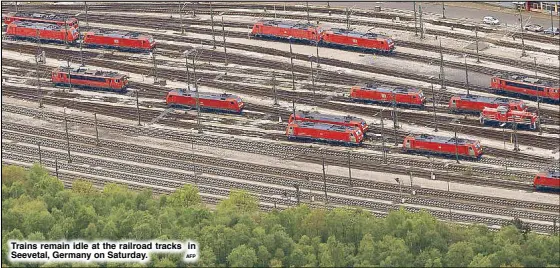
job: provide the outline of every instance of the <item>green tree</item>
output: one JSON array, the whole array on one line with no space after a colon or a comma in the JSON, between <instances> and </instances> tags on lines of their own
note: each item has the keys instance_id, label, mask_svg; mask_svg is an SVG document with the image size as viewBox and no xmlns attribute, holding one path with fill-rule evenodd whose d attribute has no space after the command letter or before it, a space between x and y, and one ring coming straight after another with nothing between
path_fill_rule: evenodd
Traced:
<instances>
[{"instance_id":1,"label":"green tree","mask_svg":"<svg viewBox=\"0 0 560 268\"><path fill-rule=\"evenodd\" d=\"M230 251L232 252L228 255L227 260L230 266L235 267L252 267L258 262L257 257L255 252L254 249L250 248L245 245L241 245Z\"/></svg>"},{"instance_id":2,"label":"green tree","mask_svg":"<svg viewBox=\"0 0 560 268\"><path fill-rule=\"evenodd\" d=\"M178 189L170 195L167 199L167 201L170 205L180 207L190 207L198 205L201 203L201 198L197 187L189 184L187 184Z\"/></svg>"},{"instance_id":3,"label":"green tree","mask_svg":"<svg viewBox=\"0 0 560 268\"><path fill-rule=\"evenodd\" d=\"M445 262L447 266L454 267L466 267L472 261L475 254L469 242L459 242L450 246L448 251L445 257Z\"/></svg>"}]
</instances>

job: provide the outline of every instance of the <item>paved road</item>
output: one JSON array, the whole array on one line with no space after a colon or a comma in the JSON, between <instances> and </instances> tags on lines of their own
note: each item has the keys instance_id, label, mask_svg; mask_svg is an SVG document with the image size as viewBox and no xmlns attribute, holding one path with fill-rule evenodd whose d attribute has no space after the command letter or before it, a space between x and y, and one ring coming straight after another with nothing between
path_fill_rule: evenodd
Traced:
<instances>
[{"instance_id":1,"label":"paved road","mask_svg":"<svg viewBox=\"0 0 560 268\"><path fill-rule=\"evenodd\" d=\"M451 3L445 5L445 13L447 18L470 19L474 21L481 21L484 16L493 16L499 19L503 24L512 25L519 23L518 19L519 17L513 10L494 6L480 4L480 3L473 7L456 6ZM333 7L350 7L354 6L357 8L372 9L376 6L380 6L382 8L390 8L413 11L413 2L332 2L329 4ZM546 28L551 27L551 18L544 14L538 14L534 12L524 12L523 19L525 25L528 21L529 24L539 24ZM442 5L439 3L428 3L424 2L422 5L423 12L435 13L441 16L442 12ZM553 21L555 27L559 26L558 19L559 17L554 14ZM326 5L326 2L315 2L309 4L316 5ZM419 5L417 2L417 9ZM483 10L479 8L486 8Z\"/></svg>"}]
</instances>

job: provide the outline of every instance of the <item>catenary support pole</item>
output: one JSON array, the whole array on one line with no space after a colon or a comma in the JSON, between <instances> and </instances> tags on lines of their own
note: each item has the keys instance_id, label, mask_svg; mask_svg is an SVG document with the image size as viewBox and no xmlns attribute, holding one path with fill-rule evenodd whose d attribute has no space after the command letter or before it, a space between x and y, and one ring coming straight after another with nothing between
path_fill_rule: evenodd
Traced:
<instances>
[{"instance_id":1,"label":"catenary support pole","mask_svg":"<svg viewBox=\"0 0 560 268\"><path fill-rule=\"evenodd\" d=\"M480 63L479 46L478 32L478 28L479 27L475 26L475 31L476 47L477 59L477 63Z\"/></svg>"},{"instance_id":2,"label":"catenary support pole","mask_svg":"<svg viewBox=\"0 0 560 268\"><path fill-rule=\"evenodd\" d=\"M138 122L138 126L141 126L141 119L139 105L139 90L136 90L136 102L137 114Z\"/></svg>"},{"instance_id":3,"label":"catenary support pole","mask_svg":"<svg viewBox=\"0 0 560 268\"><path fill-rule=\"evenodd\" d=\"M59 179L58 168L58 159L55 155L55 172L57 179Z\"/></svg>"},{"instance_id":4,"label":"catenary support pole","mask_svg":"<svg viewBox=\"0 0 560 268\"><path fill-rule=\"evenodd\" d=\"M348 163L349 179L349 183L350 187L353 187L353 184L351 172L351 153L352 152L348 151Z\"/></svg>"},{"instance_id":5,"label":"catenary support pole","mask_svg":"<svg viewBox=\"0 0 560 268\"><path fill-rule=\"evenodd\" d=\"M199 93L198 85L196 77L196 71L195 56L193 56L193 61L192 59L193 65L193 74L194 84L196 92L196 97L197 115L197 119L198 133L202 133L201 116L200 98Z\"/></svg>"},{"instance_id":6,"label":"catenary support pole","mask_svg":"<svg viewBox=\"0 0 560 268\"><path fill-rule=\"evenodd\" d=\"M68 124L66 114L64 111L65 128L67 144L68 162L68 163L72 163L72 161L70 151L69 133L68 128Z\"/></svg>"},{"instance_id":7,"label":"catenary support pole","mask_svg":"<svg viewBox=\"0 0 560 268\"><path fill-rule=\"evenodd\" d=\"M445 2L442 2L442 18L445 19L446 19L445 12Z\"/></svg>"},{"instance_id":8,"label":"catenary support pole","mask_svg":"<svg viewBox=\"0 0 560 268\"><path fill-rule=\"evenodd\" d=\"M460 164L459 160L458 147L458 145L457 130L455 127L454 132L455 148L456 161L459 165Z\"/></svg>"},{"instance_id":9,"label":"catenary support pole","mask_svg":"<svg viewBox=\"0 0 560 268\"><path fill-rule=\"evenodd\" d=\"M42 165L42 157L41 146L41 142L39 142L37 143L38 147L39 160L39 164Z\"/></svg>"},{"instance_id":10,"label":"catenary support pole","mask_svg":"<svg viewBox=\"0 0 560 268\"><path fill-rule=\"evenodd\" d=\"M272 82L274 98L274 103L272 104L276 106L280 105L278 103L277 95L276 84L276 72L273 71L272 74Z\"/></svg>"},{"instance_id":11,"label":"catenary support pole","mask_svg":"<svg viewBox=\"0 0 560 268\"><path fill-rule=\"evenodd\" d=\"M322 152L322 164L323 176L324 186L325 200L325 204L329 203L328 202L327 187L326 178L325 163L325 159L324 152Z\"/></svg>"},{"instance_id":12,"label":"catenary support pole","mask_svg":"<svg viewBox=\"0 0 560 268\"><path fill-rule=\"evenodd\" d=\"M42 97L40 81L39 66L39 61L38 56L40 55L35 55L36 67L37 87L37 94L39 101L39 108L43 108ZM38 46L37 48L37 52L40 53L41 48L39 36L39 31L38 29L36 30L37 36L37 42Z\"/></svg>"},{"instance_id":13,"label":"catenary support pole","mask_svg":"<svg viewBox=\"0 0 560 268\"><path fill-rule=\"evenodd\" d=\"M291 65L292 83L292 88L295 92L296 89L295 84L295 79L294 68L293 61L292 44L292 40L291 37L289 41L290 43L290 61Z\"/></svg>"},{"instance_id":14,"label":"catenary support pole","mask_svg":"<svg viewBox=\"0 0 560 268\"><path fill-rule=\"evenodd\" d=\"M423 39L424 39L424 32L423 17L422 6L420 3L419 8L419 12L420 28L420 38Z\"/></svg>"},{"instance_id":15,"label":"catenary support pole","mask_svg":"<svg viewBox=\"0 0 560 268\"><path fill-rule=\"evenodd\" d=\"M415 36L418 36L418 32L417 19L417 15L416 2L413 2L414 10L414 24L415 32Z\"/></svg>"},{"instance_id":16,"label":"catenary support pole","mask_svg":"<svg viewBox=\"0 0 560 268\"><path fill-rule=\"evenodd\" d=\"M381 125L381 133L382 145L382 149L383 163L385 164L387 163L387 159L386 154L387 154L385 144L384 129L384 125L383 110L380 111Z\"/></svg>"},{"instance_id":17,"label":"catenary support pole","mask_svg":"<svg viewBox=\"0 0 560 268\"><path fill-rule=\"evenodd\" d=\"M97 115L98 114L94 113L95 126L96 138L96 145L99 146L100 144L99 135L98 128L98 124Z\"/></svg>"},{"instance_id":18,"label":"catenary support pole","mask_svg":"<svg viewBox=\"0 0 560 268\"><path fill-rule=\"evenodd\" d=\"M214 28L213 11L212 3L211 1L209 2L210 6L210 11L211 23L212 41L213 49L216 49L216 45L215 32Z\"/></svg>"},{"instance_id":19,"label":"catenary support pole","mask_svg":"<svg viewBox=\"0 0 560 268\"><path fill-rule=\"evenodd\" d=\"M309 58L310 62L310 69L311 73L312 87L313 97L312 102L313 100L313 106L315 106L315 80L313 70L313 63L311 55Z\"/></svg>"},{"instance_id":20,"label":"catenary support pole","mask_svg":"<svg viewBox=\"0 0 560 268\"><path fill-rule=\"evenodd\" d=\"M465 56L465 67L466 83L467 95L470 95L469 88L469 78L468 71L467 56Z\"/></svg>"},{"instance_id":21,"label":"catenary support pole","mask_svg":"<svg viewBox=\"0 0 560 268\"><path fill-rule=\"evenodd\" d=\"M435 93L434 89L433 82L431 83L431 87L433 98L433 107L434 125L435 130L433 131L438 132L438 128L436 112L436 105L437 99L436 101Z\"/></svg>"},{"instance_id":22,"label":"catenary support pole","mask_svg":"<svg viewBox=\"0 0 560 268\"><path fill-rule=\"evenodd\" d=\"M441 89L446 89L445 84L445 78L444 67L443 52L441 38L439 39L440 55L440 73L441 85Z\"/></svg>"},{"instance_id":23,"label":"catenary support pole","mask_svg":"<svg viewBox=\"0 0 560 268\"><path fill-rule=\"evenodd\" d=\"M310 23L309 7L309 4L306 0L306 4L307 18L307 23Z\"/></svg>"},{"instance_id":24,"label":"catenary support pole","mask_svg":"<svg viewBox=\"0 0 560 268\"><path fill-rule=\"evenodd\" d=\"M190 74L188 64L188 54L185 54L186 59L185 63L186 67L187 85L188 91L191 91L190 84Z\"/></svg>"},{"instance_id":25,"label":"catenary support pole","mask_svg":"<svg viewBox=\"0 0 560 268\"><path fill-rule=\"evenodd\" d=\"M522 53L521 57L523 57L527 56L525 49L524 36L524 32L523 21L522 12L521 8L519 8L520 22L521 33L522 47Z\"/></svg>"},{"instance_id":26,"label":"catenary support pole","mask_svg":"<svg viewBox=\"0 0 560 268\"><path fill-rule=\"evenodd\" d=\"M88 14L88 10L87 1L84 2L85 9L85 13L86 27L87 27L86 30L89 30Z\"/></svg>"},{"instance_id":27,"label":"catenary support pole","mask_svg":"<svg viewBox=\"0 0 560 268\"><path fill-rule=\"evenodd\" d=\"M224 57L224 65L226 66L228 65L227 50L227 46L225 33L224 22L223 15L222 17L222 31L223 39Z\"/></svg>"},{"instance_id":28,"label":"catenary support pole","mask_svg":"<svg viewBox=\"0 0 560 268\"><path fill-rule=\"evenodd\" d=\"M155 54L156 54L156 49L154 48L151 54L152 54L153 65L154 69L153 72L154 70L154 84L157 83L158 79L157 66Z\"/></svg>"}]
</instances>

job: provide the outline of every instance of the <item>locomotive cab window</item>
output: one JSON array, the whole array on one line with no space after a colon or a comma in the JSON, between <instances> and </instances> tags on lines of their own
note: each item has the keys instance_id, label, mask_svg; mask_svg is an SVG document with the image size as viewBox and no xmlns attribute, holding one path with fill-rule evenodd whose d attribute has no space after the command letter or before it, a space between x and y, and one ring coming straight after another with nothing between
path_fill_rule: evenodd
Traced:
<instances>
[{"instance_id":1,"label":"locomotive cab window","mask_svg":"<svg viewBox=\"0 0 560 268\"><path fill-rule=\"evenodd\" d=\"M118 83L121 81L118 79L116 79L115 82Z\"/></svg>"},{"instance_id":2,"label":"locomotive cab window","mask_svg":"<svg viewBox=\"0 0 560 268\"><path fill-rule=\"evenodd\" d=\"M230 104L234 105L234 102L232 101L231 100Z\"/></svg>"}]
</instances>

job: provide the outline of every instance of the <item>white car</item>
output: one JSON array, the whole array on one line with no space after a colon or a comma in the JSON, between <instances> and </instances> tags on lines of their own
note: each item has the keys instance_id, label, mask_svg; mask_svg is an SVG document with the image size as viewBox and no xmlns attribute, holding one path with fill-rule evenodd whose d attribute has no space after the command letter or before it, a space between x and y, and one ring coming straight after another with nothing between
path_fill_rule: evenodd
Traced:
<instances>
[{"instance_id":1,"label":"white car","mask_svg":"<svg viewBox=\"0 0 560 268\"><path fill-rule=\"evenodd\" d=\"M499 20L491 16L486 16L488 17L484 17L483 22L483 23L493 25L498 25L500 23Z\"/></svg>"}]
</instances>

